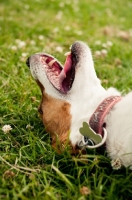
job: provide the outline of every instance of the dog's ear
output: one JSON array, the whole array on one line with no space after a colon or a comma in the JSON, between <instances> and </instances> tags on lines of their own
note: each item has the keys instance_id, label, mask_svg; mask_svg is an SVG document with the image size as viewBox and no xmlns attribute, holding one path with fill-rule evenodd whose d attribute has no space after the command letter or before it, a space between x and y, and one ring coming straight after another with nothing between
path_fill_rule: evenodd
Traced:
<instances>
[{"instance_id":1,"label":"dog's ear","mask_svg":"<svg viewBox=\"0 0 132 200\"><path fill-rule=\"evenodd\" d=\"M36 81L40 89L42 94L43 94L43 93L45 90L44 86L37 80Z\"/></svg>"}]
</instances>

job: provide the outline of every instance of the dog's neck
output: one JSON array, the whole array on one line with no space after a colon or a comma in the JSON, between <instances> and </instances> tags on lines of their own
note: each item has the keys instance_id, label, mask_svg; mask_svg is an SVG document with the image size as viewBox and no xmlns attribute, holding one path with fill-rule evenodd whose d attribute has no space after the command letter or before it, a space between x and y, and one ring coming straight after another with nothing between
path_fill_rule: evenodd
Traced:
<instances>
[{"instance_id":1,"label":"dog's neck","mask_svg":"<svg viewBox=\"0 0 132 200\"><path fill-rule=\"evenodd\" d=\"M99 84L97 88L91 87L89 94L89 87L85 94L83 92L76 96L76 99L72 99L71 104L71 110L72 120L71 125L72 123L71 129L70 140L71 140L73 145L74 145L79 141L81 140L81 135L79 132L80 127L82 126L83 122L89 122L90 119L92 115L101 102L106 98L110 96L120 96L120 93L116 90L112 88L106 90ZM84 102L88 102L89 103L84 103Z\"/></svg>"}]
</instances>

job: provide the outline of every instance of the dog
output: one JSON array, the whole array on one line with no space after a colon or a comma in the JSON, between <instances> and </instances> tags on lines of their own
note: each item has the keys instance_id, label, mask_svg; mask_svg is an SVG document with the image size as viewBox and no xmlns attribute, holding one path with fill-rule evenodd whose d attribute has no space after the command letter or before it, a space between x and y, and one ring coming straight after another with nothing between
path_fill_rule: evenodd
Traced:
<instances>
[{"instance_id":1,"label":"dog","mask_svg":"<svg viewBox=\"0 0 132 200\"><path fill-rule=\"evenodd\" d=\"M32 75L41 89L42 99L38 111L45 127L50 134L52 139L52 147L57 148L59 143L64 148L68 141L69 141L73 151L77 153L79 149L92 148L97 148L101 146L107 151L108 155L111 159L113 161L119 160L121 165L132 169L132 107L131 109L132 101L132 92L122 97L120 92L114 88L104 89L95 72L93 60L90 48L84 43L80 41L77 41L72 44L70 51L66 55L66 60L63 68L59 61L52 56L46 53L37 53L31 56L27 59L26 63L30 69ZM83 135L81 130L84 125L87 126L87 130L93 132L90 134L100 135L101 139L99 143L92 138L87 137L87 133Z\"/></svg>"}]
</instances>

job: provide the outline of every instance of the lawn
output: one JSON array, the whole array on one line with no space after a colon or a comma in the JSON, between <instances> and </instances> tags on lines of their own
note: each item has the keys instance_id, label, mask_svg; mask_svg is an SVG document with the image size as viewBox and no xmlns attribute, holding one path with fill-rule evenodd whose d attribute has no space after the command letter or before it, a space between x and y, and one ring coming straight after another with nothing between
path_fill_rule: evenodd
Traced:
<instances>
[{"instance_id":1,"label":"lawn","mask_svg":"<svg viewBox=\"0 0 132 200\"><path fill-rule=\"evenodd\" d=\"M87 43L91 48L94 59L96 71L105 88L112 86L118 88L124 95L131 90L132 80L132 0L116 0L112 1L108 0L62 0L19 0L0 0L0 74L0 121L1 125L0 132L0 199L23 200L42 200L69 200L73 199L82 200L88 199L93 200L128 200L132 198L132 172L124 168L117 170L112 169L110 161L105 152L101 155L94 151L88 151L86 156L71 156L66 149L60 156L51 148L49 135L44 128L42 123L38 116L37 109L41 96L40 91L35 82L32 78L30 72L25 63L27 57L33 53L44 51L53 55L63 63L65 59L64 53L68 51L71 44L77 40L81 40ZM2 132L2 127L7 124L11 126L12 130L7 133Z\"/></svg>"}]
</instances>

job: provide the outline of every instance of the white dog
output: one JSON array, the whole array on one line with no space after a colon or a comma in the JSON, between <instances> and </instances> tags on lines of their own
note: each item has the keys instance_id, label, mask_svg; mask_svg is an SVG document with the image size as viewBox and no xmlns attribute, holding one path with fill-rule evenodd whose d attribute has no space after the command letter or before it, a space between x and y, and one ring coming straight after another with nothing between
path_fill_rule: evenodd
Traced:
<instances>
[{"instance_id":1,"label":"white dog","mask_svg":"<svg viewBox=\"0 0 132 200\"><path fill-rule=\"evenodd\" d=\"M113 161L119 160L121 165L132 168L132 106L132 93L130 93L124 97L121 97L120 93L116 89L112 88L106 90L101 86L100 82L95 73L91 52L88 46L82 42L76 41L71 47L71 52L67 53L67 57L65 62L64 67L51 55L44 53L38 53L33 55L27 59L27 64L30 68L33 77L40 87L42 94L42 99L38 111L47 130L51 135L53 147L58 148L58 138L62 146L66 144L68 139L75 153L80 148L95 148L103 145L104 150L106 150ZM99 134L102 140L98 143L94 138L84 137L81 131L83 124L96 135ZM88 128L88 124L90 125L92 129Z\"/></svg>"}]
</instances>

